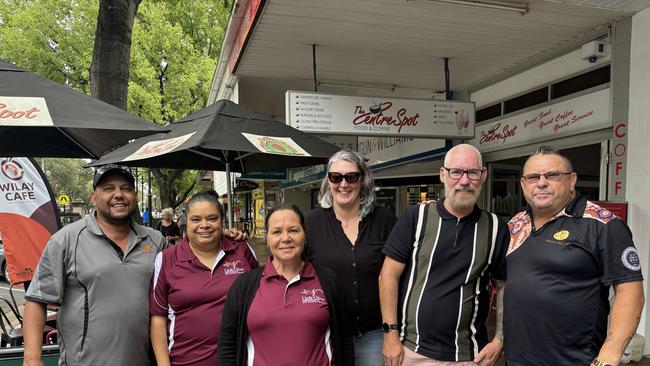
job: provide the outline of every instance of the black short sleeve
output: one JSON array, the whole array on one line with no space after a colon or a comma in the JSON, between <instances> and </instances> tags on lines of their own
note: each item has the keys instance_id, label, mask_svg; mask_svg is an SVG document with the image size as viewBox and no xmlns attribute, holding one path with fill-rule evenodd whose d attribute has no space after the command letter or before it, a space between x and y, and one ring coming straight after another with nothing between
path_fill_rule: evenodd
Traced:
<instances>
[{"instance_id":1,"label":"black short sleeve","mask_svg":"<svg viewBox=\"0 0 650 366\"><path fill-rule=\"evenodd\" d=\"M601 282L606 286L621 283L635 281L643 279L639 257L633 242L631 233L627 225L617 218L615 218L607 223L597 239L598 251L602 268L602 273Z\"/></svg>"},{"instance_id":2,"label":"black short sleeve","mask_svg":"<svg viewBox=\"0 0 650 366\"><path fill-rule=\"evenodd\" d=\"M382 250L385 255L401 263L408 263L412 254L418 216L418 212L422 206L426 211L426 205L421 204L415 206L409 207L401 216L393 228Z\"/></svg>"},{"instance_id":3,"label":"black short sleeve","mask_svg":"<svg viewBox=\"0 0 650 366\"><path fill-rule=\"evenodd\" d=\"M498 228L492 263L490 264L489 271L492 277L497 280L504 281L506 280L506 255L510 239L510 234L506 222L502 219L498 217L497 222Z\"/></svg>"}]
</instances>

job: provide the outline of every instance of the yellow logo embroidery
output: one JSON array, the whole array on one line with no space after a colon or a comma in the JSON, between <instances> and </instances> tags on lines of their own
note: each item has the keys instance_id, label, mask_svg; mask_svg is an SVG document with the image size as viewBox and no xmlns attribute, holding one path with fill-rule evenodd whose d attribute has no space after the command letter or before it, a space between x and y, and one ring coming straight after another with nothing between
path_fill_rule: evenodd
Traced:
<instances>
[{"instance_id":1,"label":"yellow logo embroidery","mask_svg":"<svg viewBox=\"0 0 650 366\"><path fill-rule=\"evenodd\" d=\"M146 253L149 253L151 250L151 246L149 244L145 244L143 247L143 251Z\"/></svg>"},{"instance_id":2,"label":"yellow logo embroidery","mask_svg":"<svg viewBox=\"0 0 650 366\"><path fill-rule=\"evenodd\" d=\"M568 238L569 236L569 231L567 230L562 230L557 232L553 235L554 239L559 240L564 240Z\"/></svg>"}]
</instances>

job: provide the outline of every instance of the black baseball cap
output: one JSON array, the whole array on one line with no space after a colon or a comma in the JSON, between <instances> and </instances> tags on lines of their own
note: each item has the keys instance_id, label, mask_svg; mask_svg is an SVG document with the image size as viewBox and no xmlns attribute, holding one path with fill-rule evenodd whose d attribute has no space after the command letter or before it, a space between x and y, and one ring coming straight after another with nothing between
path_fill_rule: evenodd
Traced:
<instances>
[{"instance_id":1,"label":"black baseball cap","mask_svg":"<svg viewBox=\"0 0 650 366\"><path fill-rule=\"evenodd\" d=\"M109 164L100 167L96 171L94 175L93 182L93 189L95 189L101 181L103 179L109 176L118 175L123 177L130 183L135 187L135 179L132 173L126 167L113 164Z\"/></svg>"}]
</instances>

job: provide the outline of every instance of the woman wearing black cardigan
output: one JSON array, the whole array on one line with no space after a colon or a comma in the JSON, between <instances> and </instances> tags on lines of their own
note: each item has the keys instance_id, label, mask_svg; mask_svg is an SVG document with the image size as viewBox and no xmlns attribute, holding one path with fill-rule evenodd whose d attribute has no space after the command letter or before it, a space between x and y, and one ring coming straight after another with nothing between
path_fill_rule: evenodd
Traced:
<instances>
[{"instance_id":1,"label":"woman wearing black cardigan","mask_svg":"<svg viewBox=\"0 0 650 366\"><path fill-rule=\"evenodd\" d=\"M297 207L285 205L270 211L266 218L267 243L272 255L265 266L241 275L230 289L223 313L221 333L218 343L218 366L244 366L251 363L255 366L288 365L325 365L345 366L354 364L354 358L351 334L349 328L349 316L343 307L342 293L337 289L337 278L331 270L314 266L303 258L305 236L303 215Z\"/></svg>"}]
</instances>

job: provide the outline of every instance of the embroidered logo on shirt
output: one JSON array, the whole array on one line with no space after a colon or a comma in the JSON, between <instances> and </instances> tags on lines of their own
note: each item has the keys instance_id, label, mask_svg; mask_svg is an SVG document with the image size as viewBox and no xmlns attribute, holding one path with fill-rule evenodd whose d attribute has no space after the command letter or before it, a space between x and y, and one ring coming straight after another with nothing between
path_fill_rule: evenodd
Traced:
<instances>
[{"instance_id":1,"label":"embroidered logo on shirt","mask_svg":"<svg viewBox=\"0 0 650 366\"><path fill-rule=\"evenodd\" d=\"M636 249L632 246L625 248L622 254L621 259L625 267L629 269L634 271L638 271L641 269L640 265L640 261Z\"/></svg>"},{"instance_id":2,"label":"embroidered logo on shirt","mask_svg":"<svg viewBox=\"0 0 650 366\"><path fill-rule=\"evenodd\" d=\"M553 237L554 239L562 241L562 240L566 240L569 236L569 234L570 234L568 230L562 230L557 232L553 235Z\"/></svg>"},{"instance_id":3,"label":"embroidered logo on shirt","mask_svg":"<svg viewBox=\"0 0 650 366\"><path fill-rule=\"evenodd\" d=\"M223 263L224 273L226 275L233 275L240 274L245 272L241 265L241 261L237 260L238 261L226 261Z\"/></svg>"},{"instance_id":4,"label":"embroidered logo on shirt","mask_svg":"<svg viewBox=\"0 0 650 366\"><path fill-rule=\"evenodd\" d=\"M324 295L323 291L320 289L304 289L301 291L302 299L302 304L315 303L327 305L327 302Z\"/></svg>"},{"instance_id":5,"label":"embroidered logo on shirt","mask_svg":"<svg viewBox=\"0 0 650 366\"><path fill-rule=\"evenodd\" d=\"M148 244L144 244L143 247L143 252L147 253L151 252L151 246Z\"/></svg>"}]
</instances>

